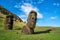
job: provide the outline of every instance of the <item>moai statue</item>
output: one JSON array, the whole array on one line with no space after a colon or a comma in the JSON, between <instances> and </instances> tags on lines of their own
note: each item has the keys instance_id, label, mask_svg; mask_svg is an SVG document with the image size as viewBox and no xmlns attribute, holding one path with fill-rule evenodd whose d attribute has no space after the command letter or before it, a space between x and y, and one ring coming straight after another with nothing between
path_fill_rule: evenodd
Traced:
<instances>
[{"instance_id":1,"label":"moai statue","mask_svg":"<svg viewBox=\"0 0 60 40\"><path fill-rule=\"evenodd\" d=\"M23 27L22 32L24 34L34 34L34 30L36 23L37 17L37 13L36 12L32 10L29 14L27 21L27 22L26 26Z\"/></svg>"},{"instance_id":2,"label":"moai statue","mask_svg":"<svg viewBox=\"0 0 60 40\"><path fill-rule=\"evenodd\" d=\"M6 17L5 22L5 29L8 30L12 30L13 28L13 14L12 16L10 12Z\"/></svg>"}]
</instances>

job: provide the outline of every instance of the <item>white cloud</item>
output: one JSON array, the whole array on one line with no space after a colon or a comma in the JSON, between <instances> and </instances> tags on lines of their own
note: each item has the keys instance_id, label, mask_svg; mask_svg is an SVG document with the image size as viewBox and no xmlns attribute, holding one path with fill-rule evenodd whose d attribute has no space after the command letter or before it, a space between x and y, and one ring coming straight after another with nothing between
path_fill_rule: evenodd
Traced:
<instances>
[{"instance_id":1,"label":"white cloud","mask_svg":"<svg viewBox=\"0 0 60 40\"><path fill-rule=\"evenodd\" d=\"M43 3L44 0L39 0L38 3Z\"/></svg>"},{"instance_id":2,"label":"white cloud","mask_svg":"<svg viewBox=\"0 0 60 40\"><path fill-rule=\"evenodd\" d=\"M18 6L17 4L13 7L18 8L20 8L20 3Z\"/></svg>"},{"instance_id":3,"label":"white cloud","mask_svg":"<svg viewBox=\"0 0 60 40\"><path fill-rule=\"evenodd\" d=\"M26 21L29 13L32 9L33 10L37 12L37 18L43 19L41 18L43 18L43 14L39 13L39 12L38 8L29 3L24 3L21 5L16 5L13 7L20 9L18 10L22 10L22 12L26 13L23 15L19 15L20 18L24 21Z\"/></svg>"},{"instance_id":4,"label":"white cloud","mask_svg":"<svg viewBox=\"0 0 60 40\"><path fill-rule=\"evenodd\" d=\"M20 17L27 17L25 15L21 15Z\"/></svg>"},{"instance_id":5,"label":"white cloud","mask_svg":"<svg viewBox=\"0 0 60 40\"><path fill-rule=\"evenodd\" d=\"M57 2L57 6L60 6L59 2L58 4Z\"/></svg>"},{"instance_id":6,"label":"white cloud","mask_svg":"<svg viewBox=\"0 0 60 40\"><path fill-rule=\"evenodd\" d=\"M53 3L54 7L56 4L57 3Z\"/></svg>"},{"instance_id":7,"label":"white cloud","mask_svg":"<svg viewBox=\"0 0 60 40\"><path fill-rule=\"evenodd\" d=\"M25 23L27 19L26 17L28 16L24 15L19 15L20 19L21 18Z\"/></svg>"},{"instance_id":8,"label":"white cloud","mask_svg":"<svg viewBox=\"0 0 60 40\"><path fill-rule=\"evenodd\" d=\"M53 3L54 6L58 6L59 8L60 4L58 3Z\"/></svg>"},{"instance_id":9,"label":"white cloud","mask_svg":"<svg viewBox=\"0 0 60 40\"><path fill-rule=\"evenodd\" d=\"M21 5L21 9L24 13L25 11L25 13L28 17L29 12L32 10L36 11L37 13L37 18L43 18L43 15L42 14L37 11L39 11L38 8L37 8L32 5L28 3L23 3L25 4Z\"/></svg>"},{"instance_id":10,"label":"white cloud","mask_svg":"<svg viewBox=\"0 0 60 40\"><path fill-rule=\"evenodd\" d=\"M40 0L43 1L45 0Z\"/></svg>"},{"instance_id":11,"label":"white cloud","mask_svg":"<svg viewBox=\"0 0 60 40\"><path fill-rule=\"evenodd\" d=\"M49 18L53 19L57 19L56 18L55 16L53 16Z\"/></svg>"},{"instance_id":12,"label":"white cloud","mask_svg":"<svg viewBox=\"0 0 60 40\"><path fill-rule=\"evenodd\" d=\"M16 4L14 7L19 8Z\"/></svg>"}]
</instances>

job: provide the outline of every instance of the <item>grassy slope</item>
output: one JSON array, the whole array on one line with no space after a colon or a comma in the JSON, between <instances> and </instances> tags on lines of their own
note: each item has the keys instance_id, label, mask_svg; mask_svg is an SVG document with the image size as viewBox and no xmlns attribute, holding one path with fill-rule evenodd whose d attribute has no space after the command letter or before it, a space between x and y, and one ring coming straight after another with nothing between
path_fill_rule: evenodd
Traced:
<instances>
[{"instance_id":1,"label":"grassy slope","mask_svg":"<svg viewBox=\"0 0 60 40\"><path fill-rule=\"evenodd\" d=\"M38 33L29 35L25 35L21 34L21 29L23 26L23 24L26 25L23 23L21 23L18 21L15 22L14 20L14 30L3 30L4 28L4 19L5 15L1 14L0 15L0 40L60 40L60 28L56 28L48 27L37 27L35 28L35 32L39 32ZM53 30L49 33L41 33L41 31L44 31L49 29L51 29ZM15 29L16 29L16 30L15 31ZM20 30L19 31L19 29L20 29Z\"/></svg>"},{"instance_id":2,"label":"grassy slope","mask_svg":"<svg viewBox=\"0 0 60 40\"><path fill-rule=\"evenodd\" d=\"M0 13L0 28L2 29L4 25L4 23L5 15L1 14L1 11Z\"/></svg>"},{"instance_id":3,"label":"grassy slope","mask_svg":"<svg viewBox=\"0 0 60 40\"><path fill-rule=\"evenodd\" d=\"M21 34L21 30L0 30L0 40L60 40L60 28L52 28L51 27L52 31L49 33L43 33L33 34L27 35ZM44 31L46 30L51 28L46 28L47 27L43 28L45 27L36 27L35 30L35 32L38 32L41 31L39 32Z\"/></svg>"}]
</instances>

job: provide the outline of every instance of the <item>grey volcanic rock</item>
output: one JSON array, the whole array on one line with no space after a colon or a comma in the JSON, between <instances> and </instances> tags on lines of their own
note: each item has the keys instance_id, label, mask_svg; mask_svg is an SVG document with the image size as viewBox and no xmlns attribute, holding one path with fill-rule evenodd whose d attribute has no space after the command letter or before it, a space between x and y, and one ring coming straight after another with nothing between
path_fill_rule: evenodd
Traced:
<instances>
[{"instance_id":1,"label":"grey volcanic rock","mask_svg":"<svg viewBox=\"0 0 60 40\"><path fill-rule=\"evenodd\" d=\"M8 29L11 30L13 29L13 15L9 14L8 16L7 14L5 21L5 25L4 27L7 31Z\"/></svg>"},{"instance_id":2,"label":"grey volcanic rock","mask_svg":"<svg viewBox=\"0 0 60 40\"><path fill-rule=\"evenodd\" d=\"M26 27L25 25L22 29L22 33L25 34L33 34L34 33L34 29L36 24L37 17L37 13L36 12L32 10L29 14L27 21Z\"/></svg>"}]
</instances>

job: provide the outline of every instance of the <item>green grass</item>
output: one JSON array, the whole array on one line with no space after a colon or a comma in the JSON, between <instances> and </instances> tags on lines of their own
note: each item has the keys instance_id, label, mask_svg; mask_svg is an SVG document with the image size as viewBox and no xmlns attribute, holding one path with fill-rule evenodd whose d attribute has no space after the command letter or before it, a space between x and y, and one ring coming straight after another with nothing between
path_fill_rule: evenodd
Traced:
<instances>
[{"instance_id":1,"label":"green grass","mask_svg":"<svg viewBox=\"0 0 60 40\"><path fill-rule=\"evenodd\" d=\"M20 40L20 34L17 34L19 33L15 30L10 31L12 30L7 30L3 31L5 30L0 30L0 40Z\"/></svg>"},{"instance_id":2,"label":"green grass","mask_svg":"<svg viewBox=\"0 0 60 40\"><path fill-rule=\"evenodd\" d=\"M0 30L0 40L60 40L60 28L51 28L47 27L49 28L45 27L46 28L42 27L36 27L35 30L35 32L44 31L50 29L51 29L53 30L49 33L37 33L39 34L35 33L37 34L33 34L27 35L21 34L21 30Z\"/></svg>"}]
</instances>

